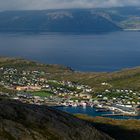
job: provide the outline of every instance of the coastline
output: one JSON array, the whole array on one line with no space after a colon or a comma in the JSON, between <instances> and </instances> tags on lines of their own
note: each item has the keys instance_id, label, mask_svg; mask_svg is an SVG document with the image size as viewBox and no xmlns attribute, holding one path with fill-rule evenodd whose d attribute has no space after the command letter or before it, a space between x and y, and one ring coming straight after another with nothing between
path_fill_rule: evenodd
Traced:
<instances>
[{"instance_id":1,"label":"coastline","mask_svg":"<svg viewBox=\"0 0 140 140\"><path fill-rule=\"evenodd\" d=\"M120 113L116 112L116 113L110 110L111 111L105 112L98 112L97 113L96 108L92 107L84 107L86 108L80 107L65 107L60 106L56 107L51 107L58 110L59 110L75 115L79 114L88 116L93 117L100 117L113 119L117 120L121 120L121 119L125 120L129 119L136 120L140 120L140 116L139 116L135 114Z\"/></svg>"}]
</instances>

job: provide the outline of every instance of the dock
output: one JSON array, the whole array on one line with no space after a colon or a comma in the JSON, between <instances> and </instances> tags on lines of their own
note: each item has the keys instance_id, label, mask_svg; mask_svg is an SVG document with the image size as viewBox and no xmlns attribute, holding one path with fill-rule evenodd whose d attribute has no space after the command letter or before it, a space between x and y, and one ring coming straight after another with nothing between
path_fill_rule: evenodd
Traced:
<instances>
[{"instance_id":1,"label":"dock","mask_svg":"<svg viewBox=\"0 0 140 140\"><path fill-rule=\"evenodd\" d=\"M125 116L132 117L136 117L137 115L124 114L120 113L122 114L102 114L102 117L106 117L115 116Z\"/></svg>"}]
</instances>

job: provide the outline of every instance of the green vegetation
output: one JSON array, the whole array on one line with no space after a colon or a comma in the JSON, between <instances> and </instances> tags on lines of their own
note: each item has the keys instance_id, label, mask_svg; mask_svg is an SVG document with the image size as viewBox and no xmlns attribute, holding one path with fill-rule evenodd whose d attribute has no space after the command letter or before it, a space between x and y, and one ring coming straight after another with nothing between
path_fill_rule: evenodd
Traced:
<instances>
[{"instance_id":1,"label":"green vegetation","mask_svg":"<svg viewBox=\"0 0 140 140\"><path fill-rule=\"evenodd\" d=\"M95 117L95 118L85 115L78 114L75 116L81 119L89 122L93 124L93 126L99 130L100 130L108 134L112 137L116 139L117 140L139 140L140 136L140 120L116 120L108 118L99 117Z\"/></svg>"},{"instance_id":2,"label":"green vegetation","mask_svg":"<svg viewBox=\"0 0 140 140\"><path fill-rule=\"evenodd\" d=\"M73 116L63 112L54 109L46 106L42 106L32 105L27 104L16 101L5 99L0 99L0 127L1 125L0 132L0 140L53 140L93 140L91 139L100 140L112 140L112 138L105 134L100 132L90 125L78 119Z\"/></svg>"},{"instance_id":3,"label":"green vegetation","mask_svg":"<svg viewBox=\"0 0 140 140\"><path fill-rule=\"evenodd\" d=\"M26 84L33 85L30 83L34 83L34 85L39 85L39 86L45 83L51 90L52 88L54 92L46 91L44 89L39 91L29 92L35 96L46 97L54 96L56 89L61 90L62 87L65 90L75 91L79 91L80 93L80 89L77 89L74 85L70 86L69 84L63 84L62 80L63 81L72 81L70 82L87 85L91 86L94 90L96 92L94 92L92 97L93 97L95 101L98 97L97 98L98 93L102 93L103 97L107 97L108 99L116 97L117 98L127 99L128 97L128 100L138 102L139 100L139 94L137 94L140 90L140 67L135 68L131 69L126 69L121 71L109 73L106 72L102 73L98 73L90 72L92 73L77 72L73 71L67 67L55 65L51 65L39 64L35 62L31 62L26 60L20 59L18 59L0 58L0 68L4 67L6 68L8 67L13 69L10 71L14 71L14 68L19 72L21 77L23 77L22 82L18 81L19 83L23 83L24 85L24 81L25 77L27 82ZM94 118L88 116L82 115L75 115L79 118L82 119L91 123L92 121L93 126L102 131L108 134L114 138L118 140L122 140L122 138L125 140L139 140L140 134L140 121L138 120L116 120L105 118L98 117ZM12 74L8 76L8 75L4 73L0 78L2 82L3 81L0 87L0 92L2 91L7 93L8 92L13 93L16 91L6 88L6 86L2 86L4 82L7 83L9 82L3 80L2 77L5 76L7 77L6 80L10 80ZM80 99L76 97L72 97L71 100L78 100ZM13 80L17 81L18 78L16 79L16 75L13 76ZM26 74L22 73L24 69ZM19 74L15 72L14 74L18 75ZM131 93L130 90L135 91ZM26 79L25 75L28 77ZM44 82L47 80L47 83ZM128 92L126 90L127 88ZM60 81L62 82L57 82ZM105 90L107 89L108 91ZM133 100L130 99L132 98Z\"/></svg>"},{"instance_id":4,"label":"green vegetation","mask_svg":"<svg viewBox=\"0 0 140 140\"><path fill-rule=\"evenodd\" d=\"M48 79L48 80L52 80L63 81L63 80L67 81L77 82L80 84L88 85L94 88L95 92L98 92L103 91L106 89L130 89L138 91L140 90L140 67L135 68L131 69L126 69L121 71L109 73L103 72L105 73L90 72L92 73L76 72L75 72L68 68L63 66L55 65L51 65L39 64L35 62L27 61L28 60L18 59L0 58L0 67L10 67L18 69L20 72L21 68L23 70L39 70L46 73L46 75L44 75L42 74L40 78L42 77ZM50 82L53 86L60 87L64 87L58 83ZM71 87L67 87L70 91L75 90L75 88ZM104 82L105 82L109 84L104 86L100 84Z\"/></svg>"},{"instance_id":5,"label":"green vegetation","mask_svg":"<svg viewBox=\"0 0 140 140\"><path fill-rule=\"evenodd\" d=\"M6 58L0 57L0 67L5 67L5 66L10 68L12 68L10 67L15 68L19 70L27 70L27 68L30 72L30 70L34 70L43 71L49 73L57 73L68 72L72 71L70 69L61 65L50 65L40 64L36 62L26 60L18 58Z\"/></svg>"},{"instance_id":6,"label":"green vegetation","mask_svg":"<svg viewBox=\"0 0 140 140\"><path fill-rule=\"evenodd\" d=\"M140 27L140 17L139 19L135 18L137 19L129 19L120 23L121 26L127 29L139 29Z\"/></svg>"},{"instance_id":7,"label":"green vegetation","mask_svg":"<svg viewBox=\"0 0 140 140\"><path fill-rule=\"evenodd\" d=\"M54 96L54 94L52 92L48 91L33 91L35 92L30 92L32 95L42 97L47 97Z\"/></svg>"},{"instance_id":8,"label":"green vegetation","mask_svg":"<svg viewBox=\"0 0 140 140\"><path fill-rule=\"evenodd\" d=\"M11 93L11 95L16 93L16 91L12 89L8 89L3 86L0 85L0 92L9 93Z\"/></svg>"}]
</instances>

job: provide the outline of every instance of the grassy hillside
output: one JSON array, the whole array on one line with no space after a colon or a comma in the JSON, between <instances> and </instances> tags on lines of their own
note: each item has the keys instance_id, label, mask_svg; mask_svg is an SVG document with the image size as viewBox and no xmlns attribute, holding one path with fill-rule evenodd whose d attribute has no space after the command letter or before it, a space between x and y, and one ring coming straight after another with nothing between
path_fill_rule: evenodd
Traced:
<instances>
[{"instance_id":1,"label":"grassy hillside","mask_svg":"<svg viewBox=\"0 0 140 140\"><path fill-rule=\"evenodd\" d=\"M4 99L0 99L0 139L3 140L19 140L17 139L24 140L95 140L113 140L109 136L104 133L97 130L94 127L87 123L68 114L49 108L45 106L41 106L24 104L18 102Z\"/></svg>"},{"instance_id":2,"label":"grassy hillside","mask_svg":"<svg viewBox=\"0 0 140 140\"><path fill-rule=\"evenodd\" d=\"M102 118L92 118L87 116L79 115L77 117L84 120L89 122L90 126L88 126L86 121L86 124L74 118L70 115L56 111L50 108L47 108L43 106L27 105L19 103L21 102L6 101L0 100L0 127L0 139L9 140L15 140L19 136L26 137L26 139L40 139L45 140L43 139L53 140L57 139L68 140L86 140L85 137L89 140L94 138L100 140L108 139L108 137L100 135L97 130L93 128L94 127L108 134L112 137L118 140L134 140L139 140L140 132L140 121L136 120L124 120L126 121L108 119ZM46 79L67 80L85 84L93 87L96 92L102 91L106 89L132 89L140 91L140 67L135 68L131 69L126 69L121 71L109 73L98 73L90 72L92 73L76 72L71 69L64 66L54 65L47 65L22 59L10 58L0 58L0 68L5 67L11 68L15 68L19 70L29 70L34 71L38 70L47 73L47 75L41 75ZM0 91L10 92L12 91L1 86ZM102 85L103 81L109 84L107 85ZM33 92L37 95L41 92ZM42 97L45 94L50 94L45 92L46 93L42 93ZM92 123L92 129L88 127L90 127ZM97 134L93 133L97 131ZM18 132L18 136L16 135Z\"/></svg>"},{"instance_id":3,"label":"grassy hillside","mask_svg":"<svg viewBox=\"0 0 140 140\"><path fill-rule=\"evenodd\" d=\"M42 64L35 62L22 59L18 58L8 58L0 57L0 67L10 67L17 68L19 70L27 70L25 69L32 70L37 70L44 71L50 73L58 73L67 72L71 72L71 69L64 66L58 65L48 65Z\"/></svg>"},{"instance_id":4,"label":"grassy hillside","mask_svg":"<svg viewBox=\"0 0 140 140\"><path fill-rule=\"evenodd\" d=\"M117 140L139 140L140 136L140 120L116 120L108 118L98 117L95 118L84 115L75 115L79 118L87 121L93 124L93 126L104 132L108 134Z\"/></svg>"},{"instance_id":5,"label":"grassy hillside","mask_svg":"<svg viewBox=\"0 0 140 140\"><path fill-rule=\"evenodd\" d=\"M70 68L64 66L56 65L52 65L40 64L35 62L29 61L23 59L7 58L0 58L0 67L9 67L16 68L20 70L39 70L48 73L46 78L49 79L63 80L67 80L76 82L88 85L94 88L95 91L101 91L105 89L115 89L119 88L126 89L131 89L139 91L140 89L140 67L129 69L125 69L120 71L109 73L98 73L93 72L89 73L79 72L74 71ZM104 82L108 83L108 85L104 86L100 84Z\"/></svg>"}]
</instances>

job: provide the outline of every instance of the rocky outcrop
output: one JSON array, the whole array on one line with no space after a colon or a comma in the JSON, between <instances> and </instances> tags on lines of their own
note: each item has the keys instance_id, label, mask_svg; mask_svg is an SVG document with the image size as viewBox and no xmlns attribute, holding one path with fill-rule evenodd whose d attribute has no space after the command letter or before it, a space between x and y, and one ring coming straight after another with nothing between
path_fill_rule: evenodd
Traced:
<instances>
[{"instance_id":1,"label":"rocky outcrop","mask_svg":"<svg viewBox=\"0 0 140 140\"><path fill-rule=\"evenodd\" d=\"M91 125L66 113L44 106L31 105L25 104L15 101L14 101L2 99L0 101L0 140L109 140L113 139L111 138L105 134L97 130Z\"/></svg>"}]
</instances>

